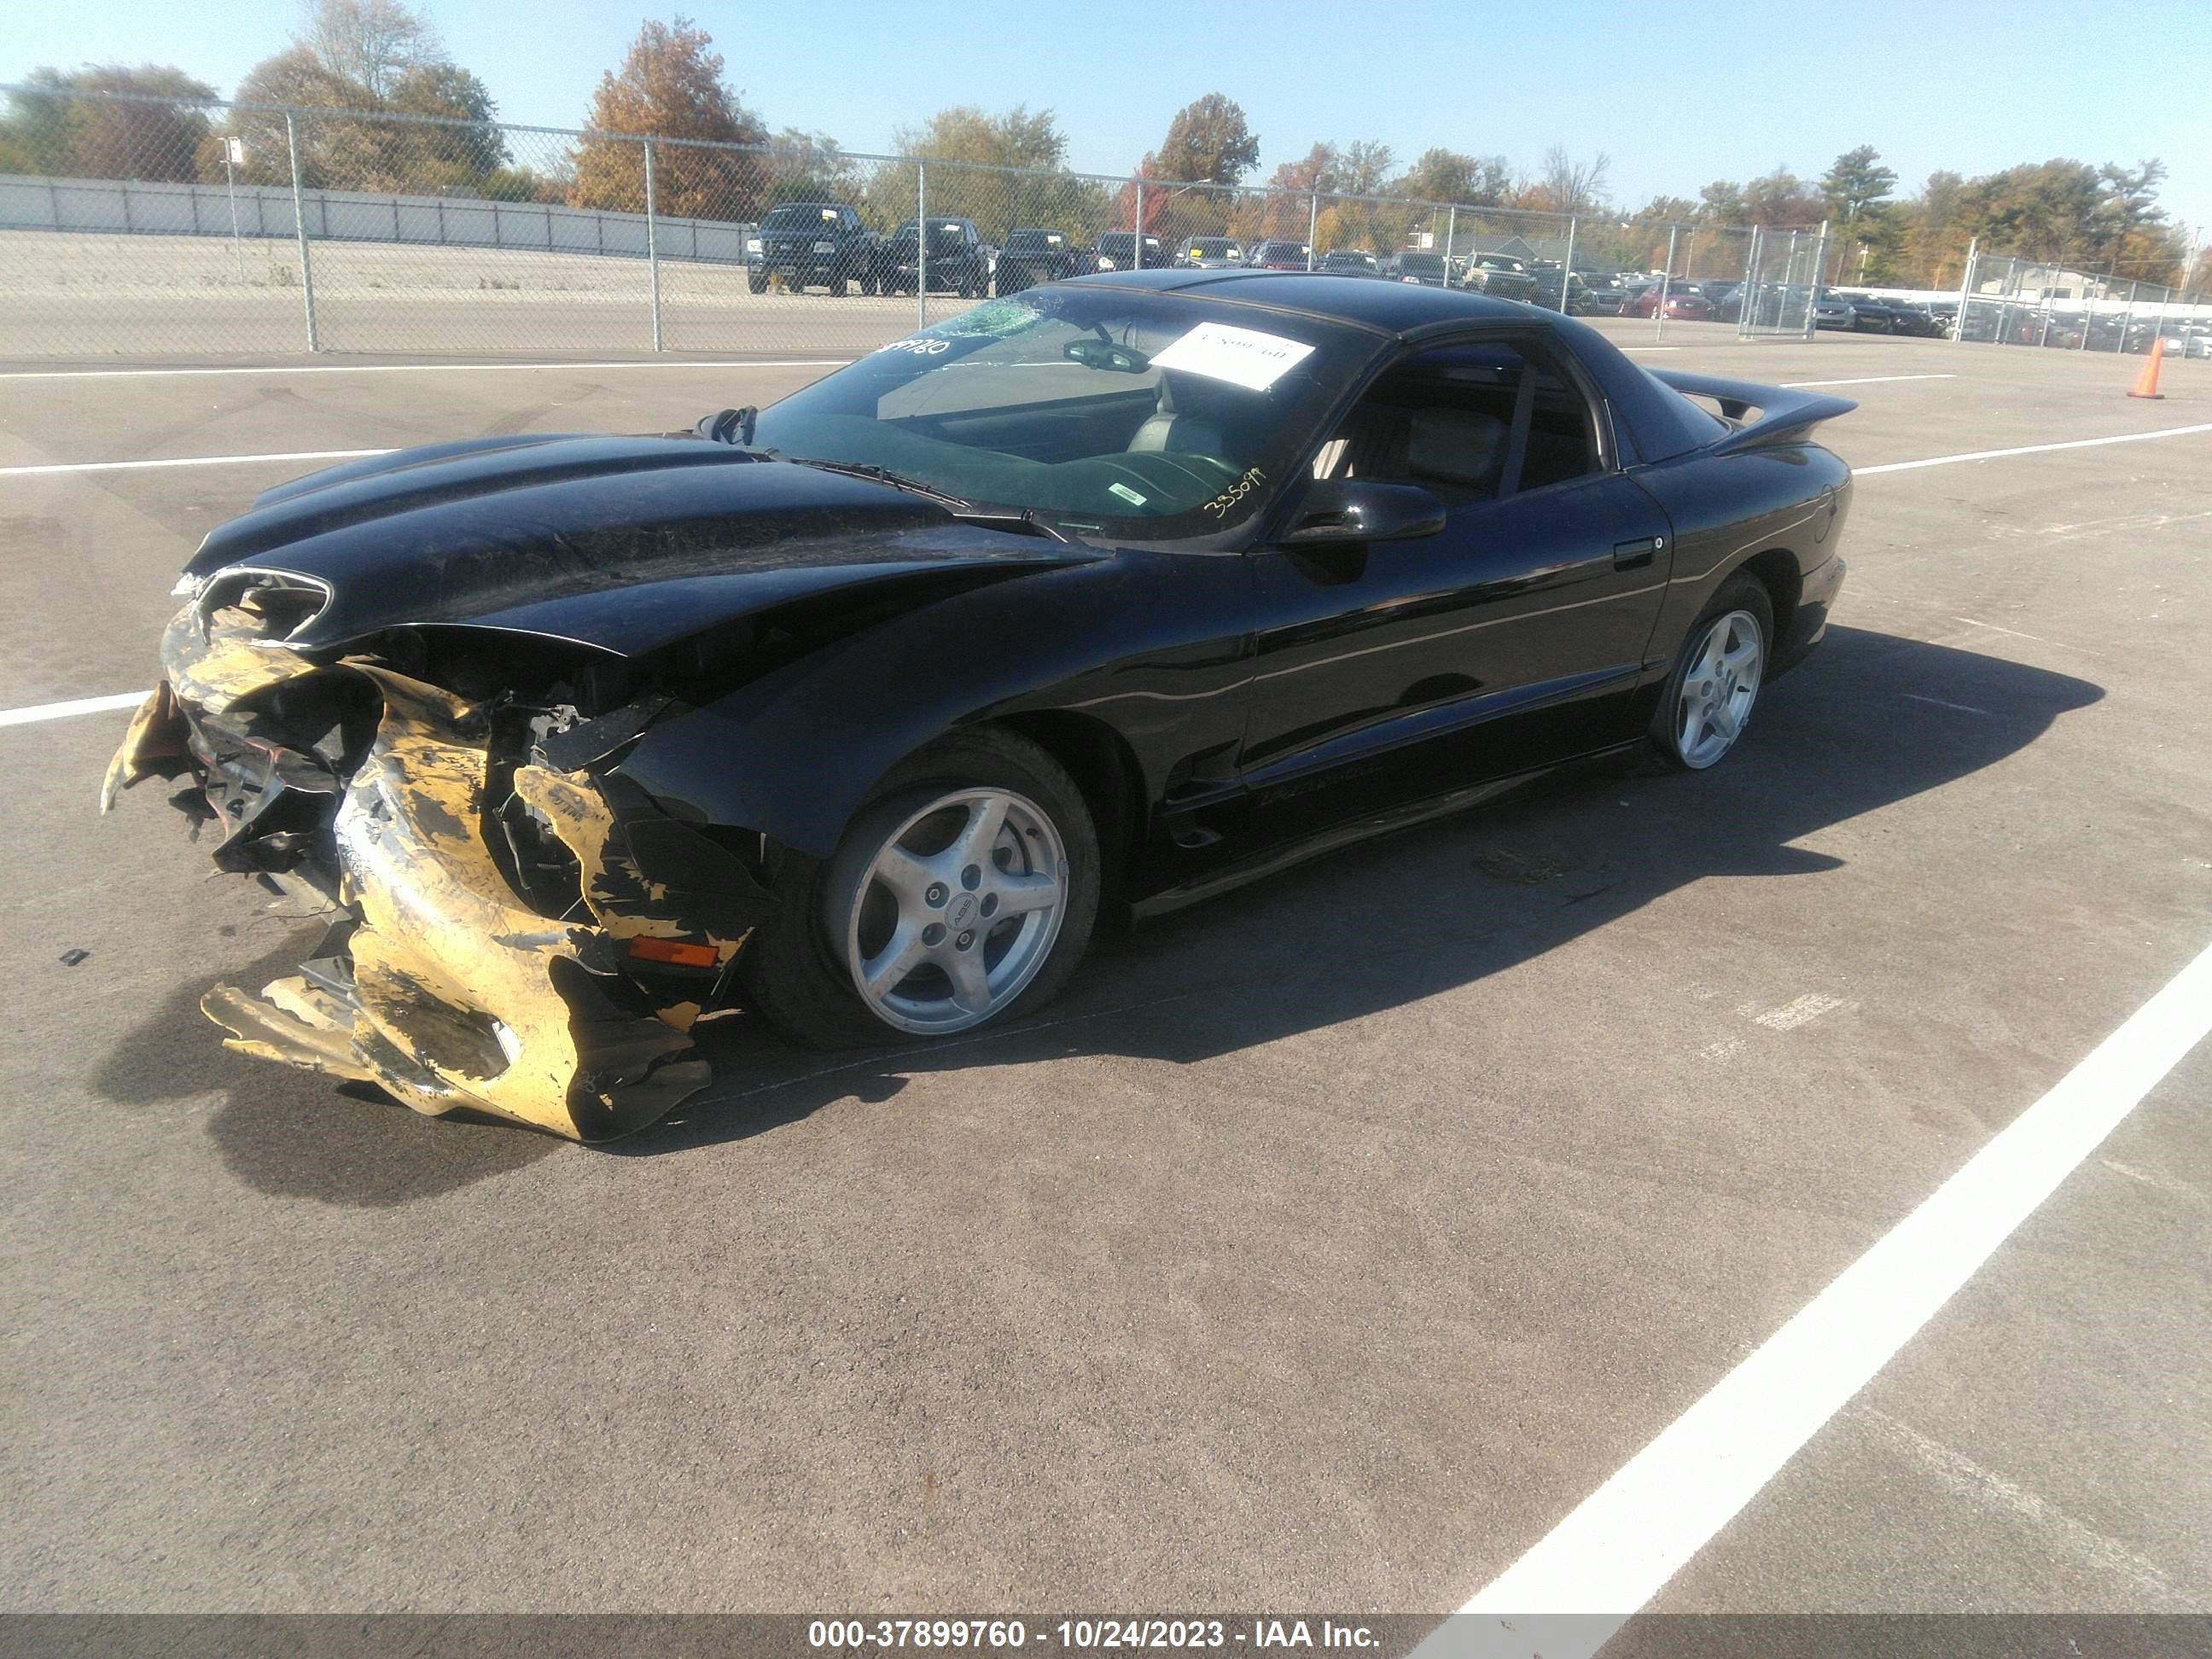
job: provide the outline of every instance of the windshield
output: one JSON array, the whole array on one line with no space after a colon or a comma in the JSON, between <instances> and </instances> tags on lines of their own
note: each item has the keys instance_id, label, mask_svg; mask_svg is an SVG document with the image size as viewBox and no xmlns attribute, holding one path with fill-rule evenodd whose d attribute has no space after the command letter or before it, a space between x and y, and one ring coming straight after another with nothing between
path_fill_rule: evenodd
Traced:
<instances>
[{"instance_id":1,"label":"windshield","mask_svg":"<svg viewBox=\"0 0 2212 1659\"><path fill-rule=\"evenodd\" d=\"M879 466L977 505L1003 511L1029 508L1070 534L1152 542L1213 537L1243 524L1270 499L1308 448L1336 392L1378 344L1369 334L1340 325L1156 291L1076 284L994 301L887 345L760 413L754 442L789 458Z\"/></svg>"},{"instance_id":2,"label":"windshield","mask_svg":"<svg viewBox=\"0 0 2212 1659\"><path fill-rule=\"evenodd\" d=\"M762 229L770 231L811 230L826 222L835 224L839 219L838 210L834 207L818 204L806 204L779 207L770 211L762 222Z\"/></svg>"},{"instance_id":3,"label":"windshield","mask_svg":"<svg viewBox=\"0 0 2212 1659\"><path fill-rule=\"evenodd\" d=\"M1189 252L1195 257L1220 258L1237 258L1241 251L1236 242L1223 239L1194 239L1188 245Z\"/></svg>"}]
</instances>

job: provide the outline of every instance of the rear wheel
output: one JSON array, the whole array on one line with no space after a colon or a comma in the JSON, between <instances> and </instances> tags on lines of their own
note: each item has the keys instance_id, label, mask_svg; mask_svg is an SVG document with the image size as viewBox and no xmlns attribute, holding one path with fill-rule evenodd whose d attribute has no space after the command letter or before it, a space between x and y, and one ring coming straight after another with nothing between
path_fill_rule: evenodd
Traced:
<instances>
[{"instance_id":1,"label":"rear wheel","mask_svg":"<svg viewBox=\"0 0 2212 1659\"><path fill-rule=\"evenodd\" d=\"M765 293L769 285L769 276L765 272L753 271L748 273L748 286L750 293L757 295Z\"/></svg>"},{"instance_id":2,"label":"rear wheel","mask_svg":"<svg viewBox=\"0 0 2212 1659\"><path fill-rule=\"evenodd\" d=\"M1061 768L1037 746L1003 732L983 731L951 737L902 763L855 817L832 858L779 883L780 909L747 948L740 975L753 1004L790 1036L820 1047L849 1047L963 1032L1048 1001L1073 974L1095 925L1102 873L1096 830L1080 792Z\"/></svg>"},{"instance_id":3,"label":"rear wheel","mask_svg":"<svg viewBox=\"0 0 2212 1659\"><path fill-rule=\"evenodd\" d=\"M1740 574L1724 584L1690 630L1647 736L1649 749L1668 769L1703 770L1717 764L1735 746L1751 718L1764 680L1774 629L1772 605L1765 586L1753 577Z\"/></svg>"}]
</instances>

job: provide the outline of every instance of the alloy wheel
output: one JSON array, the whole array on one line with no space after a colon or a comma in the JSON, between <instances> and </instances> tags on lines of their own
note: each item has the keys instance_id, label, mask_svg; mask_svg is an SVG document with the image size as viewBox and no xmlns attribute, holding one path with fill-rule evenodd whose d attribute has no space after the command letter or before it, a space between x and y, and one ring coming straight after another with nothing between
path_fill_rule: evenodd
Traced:
<instances>
[{"instance_id":1,"label":"alloy wheel","mask_svg":"<svg viewBox=\"0 0 2212 1659\"><path fill-rule=\"evenodd\" d=\"M1696 644L1679 686L1674 721L1675 750L1685 765L1701 770L1715 764L1732 748L1749 719L1760 687L1764 659L1763 632L1759 620L1748 611L1735 610L1715 620Z\"/></svg>"},{"instance_id":2,"label":"alloy wheel","mask_svg":"<svg viewBox=\"0 0 2212 1659\"><path fill-rule=\"evenodd\" d=\"M1041 807L1019 794L999 788L969 788L945 793L908 815L883 842L867 866L842 927L844 954L854 986L869 1008L889 1025L914 1033L939 1035L965 1030L992 1018L1015 1000L1044 966L1060 934L1069 871L1061 835Z\"/></svg>"}]
</instances>

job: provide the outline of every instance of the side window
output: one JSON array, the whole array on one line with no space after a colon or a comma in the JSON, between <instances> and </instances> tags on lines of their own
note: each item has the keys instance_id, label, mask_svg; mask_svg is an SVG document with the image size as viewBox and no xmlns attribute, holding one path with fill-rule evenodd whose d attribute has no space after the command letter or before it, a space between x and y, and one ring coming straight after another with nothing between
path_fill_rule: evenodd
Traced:
<instances>
[{"instance_id":1,"label":"side window","mask_svg":"<svg viewBox=\"0 0 2212 1659\"><path fill-rule=\"evenodd\" d=\"M861 228L860 219L856 211L849 207L841 210L841 219L843 229L848 234L856 232Z\"/></svg>"},{"instance_id":2,"label":"side window","mask_svg":"<svg viewBox=\"0 0 2212 1659\"><path fill-rule=\"evenodd\" d=\"M1361 477L1419 483L1455 507L1546 487L1601 470L1594 413L1579 387L1534 341L1505 338L1437 348L1414 355L1384 373L1316 456L1316 477Z\"/></svg>"}]
</instances>

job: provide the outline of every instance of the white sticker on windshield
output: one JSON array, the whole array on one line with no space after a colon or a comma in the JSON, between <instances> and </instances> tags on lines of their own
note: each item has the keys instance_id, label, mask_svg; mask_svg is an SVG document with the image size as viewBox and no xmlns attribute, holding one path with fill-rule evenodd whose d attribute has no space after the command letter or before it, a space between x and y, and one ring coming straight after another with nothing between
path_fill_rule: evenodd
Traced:
<instances>
[{"instance_id":1,"label":"white sticker on windshield","mask_svg":"<svg viewBox=\"0 0 2212 1659\"><path fill-rule=\"evenodd\" d=\"M1151 359L1155 366L1196 374L1262 392L1312 353L1314 346L1279 336L1215 323L1204 323L1185 334Z\"/></svg>"}]
</instances>

